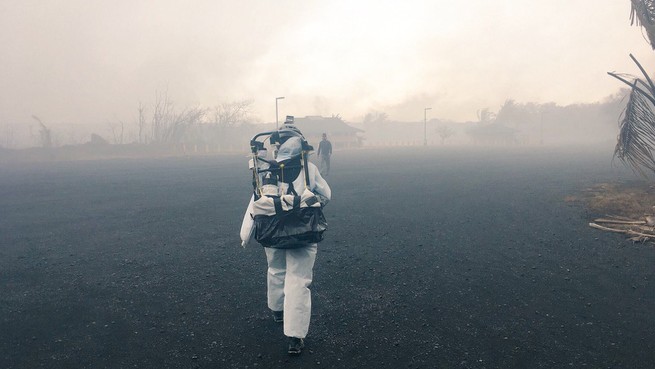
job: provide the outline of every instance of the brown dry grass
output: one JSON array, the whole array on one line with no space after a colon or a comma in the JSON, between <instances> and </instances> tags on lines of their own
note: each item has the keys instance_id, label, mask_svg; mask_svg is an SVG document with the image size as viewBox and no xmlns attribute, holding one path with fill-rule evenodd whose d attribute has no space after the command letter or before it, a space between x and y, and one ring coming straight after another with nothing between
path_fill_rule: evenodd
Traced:
<instances>
[{"instance_id":1,"label":"brown dry grass","mask_svg":"<svg viewBox=\"0 0 655 369\"><path fill-rule=\"evenodd\" d=\"M589 211L601 215L607 215L620 216L632 219L643 219L648 215L652 215L654 211L653 207L655 204L655 186L648 182L640 182L636 183L601 183L585 190L581 199L587 207Z\"/></svg>"},{"instance_id":2,"label":"brown dry grass","mask_svg":"<svg viewBox=\"0 0 655 369\"><path fill-rule=\"evenodd\" d=\"M581 202L594 217L598 216L606 220L597 219L593 222L599 222L604 230L626 233L631 241L642 242L653 241L655 232L653 225L653 215L655 211L655 185L648 182L638 182L634 183L602 183L586 189L580 197L566 196L565 202ZM645 221L641 224L624 224L608 222L612 220L624 220ZM597 224L589 223L591 227L599 228Z\"/></svg>"}]
</instances>

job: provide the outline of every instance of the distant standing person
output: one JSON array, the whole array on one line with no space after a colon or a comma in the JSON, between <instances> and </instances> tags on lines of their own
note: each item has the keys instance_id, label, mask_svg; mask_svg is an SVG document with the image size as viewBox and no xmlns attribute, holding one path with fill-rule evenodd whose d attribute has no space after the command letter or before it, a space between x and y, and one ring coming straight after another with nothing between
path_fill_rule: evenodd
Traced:
<instances>
[{"instance_id":1,"label":"distant standing person","mask_svg":"<svg viewBox=\"0 0 655 369\"><path fill-rule=\"evenodd\" d=\"M319 145L318 151L317 153L320 159L319 168L320 166L320 173L324 176L328 176L330 169L330 158L332 154L332 146L331 142L327 138L327 134L323 132L322 136L322 140Z\"/></svg>"}]
</instances>

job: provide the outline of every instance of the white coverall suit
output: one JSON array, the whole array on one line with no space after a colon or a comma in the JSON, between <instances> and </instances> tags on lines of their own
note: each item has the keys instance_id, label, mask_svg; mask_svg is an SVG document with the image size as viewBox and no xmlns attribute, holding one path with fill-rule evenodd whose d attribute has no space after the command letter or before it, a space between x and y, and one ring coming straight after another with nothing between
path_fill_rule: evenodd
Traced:
<instances>
[{"instance_id":1,"label":"white coverall suit","mask_svg":"<svg viewBox=\"0 0 655 369\"><path fill-rule=\"evenodd\" d=\"M311 292L309 288L313 277L313 268L317 251L317 243L307 246L291 249L264 248L268 262L267 285L267 293L268 307L273 311L284 311L283 323L285 336L290 337L305 338L308 332L311 314ZM331 189L327 183L322 177L318 169L313 163L308 162L309 186L311 191L329 201L331 197ZM253 198L251 198L241 226L241 238L244 243L248 243L253 225ZM293 182L294 190L300 194L305 190L305 182L304 171L301 171L297 178ZM279 181L278 185L283 193L287 192L288 184Z\"/></svg>"}]
</instances>

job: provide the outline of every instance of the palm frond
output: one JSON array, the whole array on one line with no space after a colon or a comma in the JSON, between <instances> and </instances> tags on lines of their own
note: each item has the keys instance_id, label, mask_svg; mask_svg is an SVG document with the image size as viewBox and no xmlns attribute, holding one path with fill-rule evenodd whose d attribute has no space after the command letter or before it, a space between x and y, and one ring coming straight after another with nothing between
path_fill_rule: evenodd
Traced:
<instances>
[{"instance_id":1,"label":"palm frond","mask_svg":"<svg viewBox=\"0 0 655 369\"><path fill-rule=\"evenodd\" d=\"M630 54L630 57L640 70L645 78L647 80L648 84L638 79L636 80L639 82L644 85L644 87L648 88L650 93L647 95L651 97L655 96L655 85L650 77L646 71L636 58L635 59L634 55ZM653 101L652 98L651 101Z\"/></svg>"},{"instance_id":2,"label":"palm frond","mask_svg":"<svg viewBox=\"0 0 655 369\"><path fill-rule=\"evenodd\" d=\"M642 168L646 168L655 173L655 159L653 156L653 150L655 147L655 115L653 112L653 105L650 100L651 96L645 96L642 90L636 88L636 83L635 81L626 107L622 116L617 144L615 148L614 156L618 158L624 163L645 177L646 175Z\"/></svg>"},{"instance_id":3,"label":"palm frond","mask_svg":"<svg viewBox=\"0 0 655 369\"><path fill-rule=\"evenodd\" d=\"M646 32L648 40L650 43L652 48L655 49L655 0L631 0L632 5L631 8L631 16L630 14L631 25L641 26Z\"/></svg>"}]
</instances>

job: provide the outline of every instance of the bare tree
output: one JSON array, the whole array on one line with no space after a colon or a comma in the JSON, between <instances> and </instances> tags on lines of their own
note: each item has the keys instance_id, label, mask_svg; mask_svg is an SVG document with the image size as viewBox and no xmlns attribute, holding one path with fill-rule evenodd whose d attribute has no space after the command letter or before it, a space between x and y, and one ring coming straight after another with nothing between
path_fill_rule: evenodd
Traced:
<instances>
[{"instance_id":1,"label":"bare tree","mask_svg":"<svg viewBox=\"0 0 655 369\"><path fill-rule=\"evenodd\" d=\"M232 127L247 122L250 118L251 111L253 100L242 100L233 102L219 104L219 105L211 109L212 118L211 123L222 127Z\"/></svg>"},{"instance_id":2,"label":"bare tree","mask_svg":"<svg viewBox=\"0 0 655 369\"><path fill-rule=\"evenodd\" d=\"M145 108L141 102L139 102L138 109L138 142L141 143L147 142L147 139L144 137L145 133L146 123L145 112Z\"/></svg>"},{"instance_id":3,"label":"bare tree","mask_svg":"<svg viewBox=\"0 0 655 369\"><path fill-rule=\"evenodd\" d=\"M436 131L439 135L441 139L441 144L445 144L446 139L454 135L454 131L449 127L444 125L440 125L436 130Z\"/></svg>"},{"instance_id":4,"label":"bare tree","mask_svg":"<svg viewBox=\"0 0 655 369\"><path fill-rule=\"evenodd\" d=\"M41 147L48 148L52 147L52 135L51 131L41 120L41 119L34 115L32 115L32 118L36 120L39 123L40 127L39 136Z\"/></svg>"},{"instance_id":5,"label":"bare tree","mask_svg":"<svg viewBox=\"0 0 655 369\"><path fill-rule=\"evenodd\" d=\"M124 124L121 120L117 123L109 123L112 134L113 138L113 144L123 144L124 142Z\"/></svg>"},{"instance_id":6,"label":"bare tree","mask_svg":"<svg viewBox=\"0 0 655 369\"><path fill-rule=\"evenodd\" d=\"M4 140L4 147L7 148L12 148L14 145L15 135L15 131L13 126L11 125L5 125L4 130L5 135Z\"/></svg>"},{"instance_id":7,"label":"bare tree","mask_svg":"<svg viewBox=\"0 0 655 369\"><path fill-rule=\"evenodd\" d=\"M165 142L165 137L167 134L168 128L172 119L171 114L172 116L173 105L168 97L167 90L162 93L156 92L156 95L153 113L151 121L151 137L154 142Z\"/></svg>"},{"instance_id":8,"label":"bare tree","mask_svg":"<svg viewBox=\"0 0 655 369\"><path fill-rule=\"evenodd\" d=\"M168 97L167 91L157 94L151 124L151 137L153 142L160 143L179 143L190 128L201 123L206 113L205 109L198 107L187 108L178 113L175 111L173 103Z\"/></svg>"},{"instance_id":9,"label":"bare tree","mask_svg":"<svg viewBox=\"0 0 655 369\"><path fill-rule=\"evenodd\" d=\"M197 148L198 144L206 150L209 145L231 144L231 137L247 129L244 124L251 120L251 112L252 100L245 100L223 103L209 109L201 107L188 107L178 110L168 95L167 91L157 92L151 109L147 109L145 105L139 102L138 107L138 142L145 143L169 145L184 144L192 144ZM115 142L121 136L114 130ZM147 113L151 110L151 115Z\"/></svg>"}]
</instances>

